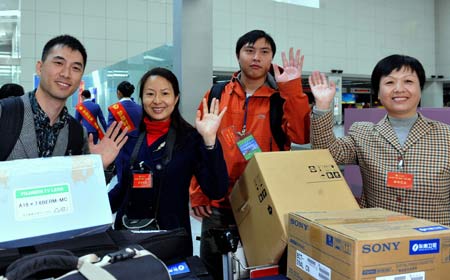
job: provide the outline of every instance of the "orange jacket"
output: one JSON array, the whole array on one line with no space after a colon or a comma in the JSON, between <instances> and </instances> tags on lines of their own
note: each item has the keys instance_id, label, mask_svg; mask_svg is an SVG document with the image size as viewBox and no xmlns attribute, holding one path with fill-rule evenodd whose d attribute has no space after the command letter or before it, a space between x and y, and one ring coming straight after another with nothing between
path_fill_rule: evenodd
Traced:
<instances>
[{"instance_id":1,"label":"orange jacket","mask_svg":"<svg viewBox=\"0 0 450 280\"><path fill-rule=\"evenodd\" d=\"M254 93L248 100L246 132L252 134L263 152L274 151L279 151L278 147L271 133L269 116L270 102L270 96L279 90L281 96L285 101L283 108L283 130L288 137L289 143L286 143L285 151L290 149L290 141L299 144L304 144L309 143L310 111L307 97L303 92L300 78L291 81L276 84L278 90L274 88L275 84L274 78L270 76L268 81L272 80L273 86L269 86L270 82L267 82L257 90ZM243 172L247 163L236 144L232 145L228 144L224 137L224 131L233 125L236 131L241 131L244 120L246 94L237 78L238 72L236 72L229 83L225 87L220 99L220 111L227 105L228 108L221 122L218 132L218 138L221 143L229 175L229 188L227 196L220 200L210 200L207 196L203 194L194 177L190 187L191 207L203 205L209 205L220 208L229 208L230 206L228 198L232 188L236 181ZM205 95L208 101L209 90ZM202 103L199 108L201 109Z\"/></svg>"}]
</instances>

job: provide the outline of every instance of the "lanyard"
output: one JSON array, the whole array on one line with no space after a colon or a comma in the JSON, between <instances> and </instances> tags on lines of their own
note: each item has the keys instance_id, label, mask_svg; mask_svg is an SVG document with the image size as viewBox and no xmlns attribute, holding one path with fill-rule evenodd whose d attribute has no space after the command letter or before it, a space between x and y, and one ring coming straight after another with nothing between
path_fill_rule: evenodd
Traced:
<instances>
[{"instance_id":1,"label":"lanyard","mask_svg":"<svg viewBox=\"0 0 450 280\"><path fill-rule=\"evenodd\" d=\"M240 131L240 136L244 136L246 132L247 112L248 114L248 104L250 97L249 95L248 97L246 97L244 108L245 111L244 114L243 126L241 132Z\"/></svg>"}]
</instances>

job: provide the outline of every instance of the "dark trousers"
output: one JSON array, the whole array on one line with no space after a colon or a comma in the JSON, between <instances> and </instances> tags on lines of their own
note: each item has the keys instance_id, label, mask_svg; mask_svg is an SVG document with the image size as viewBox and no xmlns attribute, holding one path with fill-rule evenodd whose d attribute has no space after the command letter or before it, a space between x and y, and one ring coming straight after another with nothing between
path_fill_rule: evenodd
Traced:
<instances>
[{"instance_id":1,"label":"dark trousers","mask_svg":"<svg viewBox=\"0 0 450 280\"><path fill-rule=\"evenodd\" d=\"M200 245L200 257L205 263L207 267L211 274L216 280L223 279L223 273L222 254L219 250L214 239L209 230L215 228L227 228L231 226L235 227L235 221L231 209L212 208L212 215L202 220L201 238Z\"/></svg>"}]
</instances>

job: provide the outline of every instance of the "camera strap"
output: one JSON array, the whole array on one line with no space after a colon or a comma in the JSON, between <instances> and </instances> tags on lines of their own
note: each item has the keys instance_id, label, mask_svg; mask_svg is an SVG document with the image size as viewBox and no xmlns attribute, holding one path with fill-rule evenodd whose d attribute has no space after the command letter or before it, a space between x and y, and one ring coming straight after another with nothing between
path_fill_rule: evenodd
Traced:
<instances>
[{"instance_id":1,"label":"camera strap","mask_svg":"<svg viewBox=\"0 0 450 280\"><path fill-rule=\"evenodd\" d=\"M164 155L163 153L162 162L161 176L159 179L159 183L157 187L156 202L155 200L154 214L155 220L158 213L161 193L164 182L167 175L167 169L166 167L169 163L171 161L176 139L176 133L175 129L171 126L166 137ZM144 141L143 141L146 136L146 131L141 131L138 138L130 158L130 167L132 170L137 159L138 154L141 148ZM132 191L132 187L129 187L127 190Z\"/></svg>"}]
</instances>

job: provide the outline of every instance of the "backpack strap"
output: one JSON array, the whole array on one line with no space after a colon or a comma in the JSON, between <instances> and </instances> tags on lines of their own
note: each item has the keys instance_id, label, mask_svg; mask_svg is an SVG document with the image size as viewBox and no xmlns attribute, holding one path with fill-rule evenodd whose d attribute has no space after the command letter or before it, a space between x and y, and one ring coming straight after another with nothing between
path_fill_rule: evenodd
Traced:
<instances>
[{"instance_id":1,"label":"backpack strap","mask_svg":"<svg viewBox=\"0 0 450 280\"><path fill-rule=\"evenodd\" d=\"M216 99L220 100L223 91L225 87L228 82L220 82L215 84L211 87L210 92L208 99L208 109L211 105L213 97L214 98L218 98Z\"/></svg>"},{"instance_id":2,"label":"backpack strap","mask_svg":"<svg viewBox=\"0 0 450 280\"><path fill-rule=\"evenodd\" d=\"M0 100L0 105L2 109L0 120L0 131L6 132L8 133L2 133L2 136L0 140L0 161L5 161L8 157L13 149L20 135L22 129L24 117L24 106L23 102L20 97L13 97Z\"/></svg>"},{"instance_id":3,"label":"backpack strap","mask_svg":"<svg viewBox=\"0 0 450 280\"><path fill-rule=\"evenodd\" d=\"M270 96L270 126L272 135L280 151L285 151L284 147L287 141L287 137L285 133L282 129L283 106L285 101L281 96L278 91Z\"/></svg>"},{"instance_id":4,"label":"backpack strap","mask_svg":"<svg viewBox=\"0 0 450 280\"><path fill-rule=\"evenodd\" d=\"M80 123L76 121L76 119L71 116L69 116L69 127L68 142L66 150L65 155L81 155L82 153L84 142L84 134L83 129Z\"/></svg>"},{"instance_id":5,"label":"backpack strap","mask_svg":"<svg viewBox=\"0 0 450 280\"><path fill-rule=\"evenodd\" d=\"M0 104L2 111L0 118L0 131L7 131L11 133L6 133L1 137L0 144L0 161L6 160L14 147L20 135L22 129L24 117L24 104L20 97L13 97L0 100ZM79 123L71 116L69 116L69 135L68 143L65 155L81 155L84 143L83 134L83 129L80 123Z\"/></svg>"}]
</instances>

